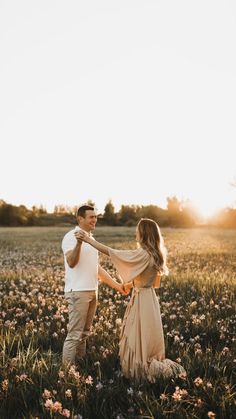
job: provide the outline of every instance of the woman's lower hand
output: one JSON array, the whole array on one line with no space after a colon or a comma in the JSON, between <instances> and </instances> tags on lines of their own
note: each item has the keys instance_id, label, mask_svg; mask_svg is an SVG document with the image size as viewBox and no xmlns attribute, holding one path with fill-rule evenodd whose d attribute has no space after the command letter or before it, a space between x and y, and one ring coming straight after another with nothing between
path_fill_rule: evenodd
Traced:
<instances>
[{"instance_id":1,"label":"woman's lower hand","mask_svg":"<svg viewBox=\"0 0 236 419\"><path fill-rule=\"evenodd\" d=\"M127 294L128 294L133 286L133 283L131 282L127 282L129 283L123 284L124 290Z\"/></svg>"},{"instance_id":2,"label":"woman's lower hand","mask_svg":"<svg viewBox=\"0 0 236 419\"><path fill-rule=\"evenodd\" d=\"M128 295L129 291L127 292L124 288L124 284L118 284L117 286L117 290L123 295Z\"/></svg>"}]
</instances>

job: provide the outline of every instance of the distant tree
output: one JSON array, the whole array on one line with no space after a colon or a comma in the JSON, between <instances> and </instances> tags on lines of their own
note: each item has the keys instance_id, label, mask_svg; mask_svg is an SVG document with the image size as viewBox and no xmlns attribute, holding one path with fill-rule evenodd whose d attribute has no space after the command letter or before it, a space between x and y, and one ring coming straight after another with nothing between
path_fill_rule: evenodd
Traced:
<instances>
[{"instance_id":1,"label":"distant tree","mask_svg":"<svg viewBox=\"0 0 236 419\"><path fill-rule=\"evenodd\" d=\"M111 200L109 200L109 201L106 205L104 209L104 213L102 218L103 224L108 225L116 225L117 222L117 218L115 212L115 208Z\"/></svg>"},{"instance_id":2,"label":"distant tree","mask_svg":"<svg viewBox=\"0 0 236 419\"><path fill-rule=\"evenodd\" d=\"M61 215L62 214L71 214L75 215L77 210L77 208L76 206L72 206L72 207L67 205L61 204L57 204L59 205L55 205L54 208L53 214Z\"/></svg>"},{"instance_id":3,"label":"distant tree","mask_svg":"<svg viewBox=\"0 0 236 419\"><path fill-rule=\"evenodd\" d=\"M55 205L54 208L54 214L66 214L70 211L69 207L63 204L57 204L59 205Z\"/></svg>"},{"instance_id":4,"label":"distant tree","mask_svg":"<svg viewBox=\"0 0 236 419\"><path fill-rule=\"evenodd\" d=\"M236 227L236 209L232 208L226 208L219 211L219 212L216 216L211 218L210 223L212 225L213 225L217 227L230 228L235 229Z\"/></svg>"},{"instance_id":5,"label":"distant tree","mask_svg":"<svg viewBox=\"0 0 236 419\"><path fill-rule=\"evenodd\" d=\"M17 225L16 222L16 211L14 206L3 202L3 203L0 208L0 224L4 226L8 226Z\"/></svg>"},{"instance_id":6,"label":"distant tree","mask_svg":"<svg viewBox=\"0 0 236 419\"><path fill-rule=\"evenodd\" d=\"M173 226L174 227L191 227L195 225L194 215L189 206L183 201L178 200L177 197L173 196L174 197L167 197L167 209L168 213L169 225Z\"/></svg>"},{"instance_id":7,"label":"distant tree","mask_svg":"<svg viewBox=\"0 0 236 419\"><path fill-rule=\"evenodd\" d=\"M42 204L41 204L39 208L39 213L40 215L44 214L48 214L47 213L46 207L45 209Z\"/></svg>"},{"instance_id":8,"label":"distant tree","mask_svg":"<svg viewBox=\"0 0 236 419\"><path fill-rule=\"evenodd\" d=\"M4 202L0 207L0 224L6 226L28 225L28 219L31 214L31 211L27 209L23 204L18 207Z\"/></svg>"},{"instance_id":9,"label":"distant tree","mask_svg":"<svg viewBox=\"0 0 236 419\"><path fill-rule=\"evenodd\" d=\"M46 211L43 207L42 205L38 207L39 206L33 205L35 206L32 206L31 210L34 216L37 217L41 215L46 213Z\"/></svg>"},{"instance_id":10,"label":"distant tree","mask_svg":"<svg viewBox=\"0 0 236 419\"><path fill-rule=\"evenodd\" d=\"M94 207L95 209L96 206L94 201L90 199L88 199L88 202L87 200L86 204Z\"/></svg>"},{"instance_id":11,"label":"distant tree","mask_svg":"<svg viewBox=\"0 0 236 419\"><path fill-rule=\"evenodd\" d=\"M143 218L149 218L157 222L160 226L166 226L168 221L167 210L161 208L155 205L148 205L146 206L142 206L137 209L137 217L138 219Z\"/></svg>"},{"instance_id":12,"label":"distant tree","mask_svg":"<svg viewBox=\"0 0 236 419\"><path fill-rule=\"evenodd\" d=\"M138 218L137 217L137 208L139 208L135 205L130 205L132 206L126 205L122 205L118 213L118 221L119 225L121 225L132 226L136 224Z\"/></svg>"}]
</instances>

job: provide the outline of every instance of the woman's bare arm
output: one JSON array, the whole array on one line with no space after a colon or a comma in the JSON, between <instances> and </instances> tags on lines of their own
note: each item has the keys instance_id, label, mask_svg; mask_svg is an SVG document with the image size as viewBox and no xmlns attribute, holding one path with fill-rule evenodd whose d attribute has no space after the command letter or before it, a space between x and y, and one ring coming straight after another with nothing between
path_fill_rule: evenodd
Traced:
<instances>
[{"instance_id":1,"label":"woman's bare arm","mask_svg":"<svg viewBox=\"0 0 236 419\"><path fill-rule=\"evenodd\" d=\"M89 237L84 231L79 231L75 233L75 235L76 239L81 240L88 243L89 244L95 248L99 251L109 256L109 247L99 242L94 239Z\"/></svg>"},{"instance_id":2,"label":"woman's bare arm","mask_svg":"<svg viewBox=\"0 0 236 419\"><path fill-rule=\"evenodd\" d=\"M129 291L124 289L124 285L114 280L108 273L108 272L99 265L98 270L98 275L100 280L105 283L109 286L115 289L121 293L122 295L126 295L130 292Z\"/></svg>"}]
</instances>

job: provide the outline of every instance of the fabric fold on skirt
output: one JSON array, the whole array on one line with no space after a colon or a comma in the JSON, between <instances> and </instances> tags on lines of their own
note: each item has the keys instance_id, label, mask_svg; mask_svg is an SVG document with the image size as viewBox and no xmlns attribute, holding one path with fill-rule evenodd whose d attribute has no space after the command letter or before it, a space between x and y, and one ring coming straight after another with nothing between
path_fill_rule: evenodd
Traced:
<instances>
[{"instance_id":1,"label":"fabric fold on skirt","mask_svg":"<svg viewBox=\"0 0 236 419\"><path fill-rule=\"evenodd\" d=\"M165 351L163 329L159 301L154 289L151 287L146 288L134 288L129 305L127 306L121 331L119 354L122 371L126 378L133 378L137 380L144 378L151 382L155 382L159 377L167 378L176 377L181 374L186 374L182 366L175 362L165 358Z\"/></svg>"}]
</instances>

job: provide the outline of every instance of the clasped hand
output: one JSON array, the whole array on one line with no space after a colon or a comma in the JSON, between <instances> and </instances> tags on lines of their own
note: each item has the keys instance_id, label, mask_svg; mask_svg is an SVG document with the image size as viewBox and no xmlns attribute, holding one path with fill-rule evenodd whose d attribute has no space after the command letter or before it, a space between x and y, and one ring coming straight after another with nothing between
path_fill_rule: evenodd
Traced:
<instances>
[{"instance_id":1,"label":"clasped hand","mask_svg":"<svg viewBox=\"0 0 236 419\"><path fill-rule=\"evenodd\" d=\"M76 232L75 231L75 236L78 241L83 241L87 242L89 238L88 233L87 235L84 231L80 230Z\"/></svg>"}]
</instances>

